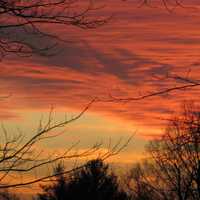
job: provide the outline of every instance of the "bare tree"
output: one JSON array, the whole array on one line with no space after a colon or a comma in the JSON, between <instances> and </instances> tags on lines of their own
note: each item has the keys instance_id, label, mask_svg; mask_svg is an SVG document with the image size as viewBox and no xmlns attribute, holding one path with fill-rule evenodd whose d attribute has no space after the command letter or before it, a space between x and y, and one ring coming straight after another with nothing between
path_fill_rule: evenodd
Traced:
<instances>
[{"instance_id":1,"label":"bare tree","mask_svg":"<svg viewBox=\"0 0 200 200\"><path fill-rule=\"evenodd\" d=\"M148 147L148 151L150 154L154 163L154 165L152 169L154 181L150 181L155 184L152 186L158 191L163 198L160 199L194 200L200 198L200 117L199 110L194 108L193 106L185 106L183 114L170 120L170 123L165 133L161 139L151 142Z\"/></svg>"},{"instance_id":2,"label":"bare tree","mask_svg":"<svg viewBox=\"0 0 200 200\"><path fill-rule=\"evenodd\" d=\"M51 180L54 176L55 177L61 174L57 173L36 174L42 170L46 172L48 171L48 167L52 168L57 162L81 158L89 156L96 154L103 160L109 157L119 153L128 143L130 139L128 139L125 143L120 140L112 146L110 142L106 152L101 152L102 143L95 144L90 148L83 151L74 151L78 143L73 144L65 150L62 154L58 154L54 153L49 156L48 157L47 152L39 151L38 145L41 141L45 141L59 135L56 130L65 126L79 119L89 108L94 101L93 100L85 107L83 111L76 116L68 120L65 120L62 122L55 123L52 118L52 113L50 113L48 121L44 124L41 123L38 129L35 134L33 134L31 138L25 140L23 134L9 136L6 129L2 127L3 131L3 135L1 135L0 152L0 189L12 188L17 187L31 185L39 182ZM78 169L79 169L83 166L79 165L69 170L64 171L61 173L65 174Z\"/></svg>"},{"instance_id":3,"label":"bare tree","mask_svg":"<svg viewBox=\"0 0 200 200\"><path fill-rule=\"evenodd\" d=\"M168 200L193 200L200 199L200 128L200 117L199 110L192 105L184 106L183 113L169 120L169 124L165 132L160 139L154 140L149 143L147 147L147 152L150 156L145 162L135 165L127 176L127 186L134 199L145 199Z\"/></svg>"},{"instance_id":4,"label":"bare tree","mask_svg":"<svg viewBox=\"0 0 200 200\"><path fill-rule=\"evenodd\" d=\"M135 163L128 173L127 174L123 179L125 187L130 197L131 195L131 199L136 200L150 200L154 199L155 200L159 200L157 192L148 184L145 177L150 175L151 177L151 166L148 162L144 162L142 163Z\"/></svg>"}]
</instances>

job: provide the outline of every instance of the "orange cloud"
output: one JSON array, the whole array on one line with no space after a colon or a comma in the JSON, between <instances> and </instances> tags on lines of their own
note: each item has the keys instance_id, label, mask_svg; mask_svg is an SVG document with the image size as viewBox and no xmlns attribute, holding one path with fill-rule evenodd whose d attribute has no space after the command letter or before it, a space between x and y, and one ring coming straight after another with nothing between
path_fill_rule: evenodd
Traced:
<instances>
[{"instance_id":1,"label":"orange cloud","mask_svg":"<svg viewBox=\"0 0 200 200\"><path fill-rule=\"evenodd\" d=\"M61 44L62 52L54 57L43 58L34 56L30 58L19 58L15 56L0 63L0 94L11 94L10 98L1 101L0 116L1 120L9 120L13 119L22 120L23 113L44 112L48 112L51 105L55 106L58 110L79 112L93 97L108 98L110 93L116 97L120 97L139 96L154 91L159 91L178 84L182 84L182 82L176 83L172 80L161 79L168 73L177 73L183 75L187 75L188 69L192 69L188 76L198 79L199 69L200 35L199 37L200 28L197 26L199 18L199 12L190 12L190 9L183 9L179 8L172 13L168 13L165 9L142 8L138 9L132 1L127 1L123 3L121 1L116 3L108 3L108 5L103 11L97 14L108 16L112 13L117 13L116 17L110 21L107 25L98 29L86 31L70 28L66 30L61 28L55 30L62 38L71 40L71 42ZM199 92L198 88L191 90L171 93L137 102L119 103L98 103L93 105L89 112L104 118L109 119L116 123L126 123L133 129L140 130L140 137L145 140L150 139L153 135L158 136L165 125L165 121L159 120L169 116L178 110L178 106L183 100L198 99ZM97 121L91 125L88 120L87 126L94 126L97 130L100 126ZM47 27L50 31L53 27Z\"/></svg>"}]
</instances>

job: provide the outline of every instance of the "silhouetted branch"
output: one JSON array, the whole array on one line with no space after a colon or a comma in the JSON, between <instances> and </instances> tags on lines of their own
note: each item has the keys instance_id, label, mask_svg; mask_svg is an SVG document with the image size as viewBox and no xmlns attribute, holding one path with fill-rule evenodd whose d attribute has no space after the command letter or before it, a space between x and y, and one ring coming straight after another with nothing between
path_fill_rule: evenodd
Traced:
<instances>
[{"instance_id":1,"label":"silhouetted branch","mask_svg":"<svg viewBox=\"0 0 200 200\"><path fill-rule=\"evenodd\" d=\"M101 149L102 143L100 143L95 145L91 148L81 153L73 154L69 156L65 156L66 152L71 152L68 150L61 156L55 158L48 161L42 161L42 163L37 165L32 166L31 168L19 169L16 168L14 169L11 168L7 169L6 168L0 171L7 171L8 169L8 173L15 172L19 173L22 172L26 172L31 171L36 168L40 167L43 165L51 164L52 165L55 161L59 161L67 159L77 158L81 158L93 155L94 153L98 153L99 151L98 158L99 159L104 160L116 155L127 146L132 138L133 137L129 137L125 142L122 142L121 140L112 146L104 153L101 152ZM54 173L50 175L42 176L38 178L33 178L32 177L30 181L24 181L20 182L20 181L14 184L10 183L6 184L2 184L0 180L0 189L5 189L17 187L21 187L34 184L40 182L53 181L52 178L54 178L58 176L68 174L72 172L80 169L84 167L85 165L86 164L82 164L69 170L66 170L62 172L56 173ZM73 145L71 148L74 147Z\"/></svg>"},{"instance_id":2,"label":"silhouetted branch","mask_svg":"<svg viewBox=\"0 0 200 200\"><path fill-rule=\"evenodd\" d=\"M51 53L47 51L56 47L59 41L63 41L59 36L54 33L50 33L43 25L54 25L54 30L56 25L70 26L74 26L83 29L92 29L105 24L108 19L102 18L97 18L91 15L95 12L102 7L96 7L92 0L88 0L83 2L76 0L32 0L34 1L21 0L4 1L4 0L0 2L0 51L1 57L5 56L8 53L14 53L21 56L29 56L35 53L40 54L47 55L51 55ZM43 48L41 44L37 46L32 40L36 39L40 40L42 38L51 38L52 42L43 45Z\"/></svg>"},{"instance_id":3,"label":"silhouetted branch","mask_svg":"<svg viewBox=\"0 0 200 200\"><path fill-rule=\"evenodd\" d=\"M41 140L45 140L52 136L50 133L53 130L66 126L71 123L79 119L89 108L95 100L92 100L78 115L68 120L64 120L63 122L55 123L52 122L52 116L50 111L49 118L44 125L40 124L40 126L36 133L29 139L24 144L24 135L20 133L20 134L9 137L6 128L2 127L3 134L1 138L0 151L0 188L5 188L11 184L5 183L9 176L14 175L18 175L21 173L34 172L32 171L48 165L52 164L60 160L69 159L78 157L82 157L90 155L99 149L101 145L95 145L90 149L80 153L72 153L72 151L77 145L77 143L71 145L63 154L59 155L54 154L49 157L42 158L42 152L38 152L36 146Z\"/></svg>"},{"instance_id":4,"label":"silhouetted branch","mask_svg":"<svg viewBox=\"0 0 200 200\"><path fill-rule=\"evenodd\" d=\"M163 90L150 92L147 94L139 96L129 97L120 98L112 95L111 93L109 96L109 98L105 99L100 99L100 98L96 101L103 102L121 102L125 103L133 101L138 101L146 99L153 97L155 97L163 95L168 93L182 91L188 89L189 89L200 86L200 82L192 82L191 80L191 83L184 84L179 86L171 87L168 88ZM188 81L189 83L189 80Z\"/></svg>"},{"instance_id":5,"label":"silhouetted branch","mask_svg":"<svg viewBox=\"0 0 200 200\"><path fill-rule=\"evenodd\" d=\"M49 156L45 155L45 152L38 150L38 143L44 140L51 139L52 137L56 137L60 134L55 133L54 132L52 136L50 133L58 129L66 126L79 119L91 106L97 99L93 99L78 115L62 122L53 123L52 110L51 111L48 118L46 123L43 125L41 121L39 127L35 134L30 138L24 142L25 139L24 134L20 133L18 135L14 135L10 137L5 127L2 126L3 135L1 136L0 151L0 189L11 188L16 187L25 186L43 181L47 181L54 177L60 174L44 175L33 177L34 173L38 171L38 170L47 169L58 162L63 161L97 155L100 159L104 160L119 153L123 149L127 146L130 141L132 137L125 142L120 139L116 144L112 145L110 144L106 151L102 151L102 143L98 143L94 144L91 148L81 151L75 151L75 149L80 142L76 142L69 147L62 153L58 153L54 152ZM64 173L69 173L74 170L78 169L82 166L63 172ZM25 177L31 180L24 180Z\"/></svg>"},{"instance_id":6,"label":"silhouetted branch","mask_svg":"<svg viewBox=\"0 0 200 200\"><path fill-rule=\"evenodd\" d=\"M186 6L183 2L182 0L161 0L157 1L153 0L142 0L138 2L140 3L139 7L147 6L152 8L156 8L158 6L154 5L153 4L153 3L157 3L155 4L161 3L162 7L163 5L164 7L167 11L172 12L177 8L180 7L180 8L189 9L195 9L194 7Z\"/></svg>"}]
</instances>

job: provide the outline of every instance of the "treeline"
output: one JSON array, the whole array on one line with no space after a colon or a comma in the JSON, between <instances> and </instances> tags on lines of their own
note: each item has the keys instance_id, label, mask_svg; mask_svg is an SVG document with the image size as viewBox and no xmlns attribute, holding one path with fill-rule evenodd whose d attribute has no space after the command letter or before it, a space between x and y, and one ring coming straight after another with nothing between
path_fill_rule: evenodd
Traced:
<instances>
[{"instance_id":1,"label":"treeline","mask_svg":"<svg viewBox=\"0 0 200 200\"><path fill-rule=\"evenodd\" d=\"M200 200L200 113L192 106L185 106L181 115L168 119L169 122L163 135L158 139L149 142L146 148L146 151L148 155L146 160L136 164L127 172L125 176L119 178L110 168L108 164L104 163L101 159L97 159L89 161L81 168L73 171L69 174L65 174L64 166L60 163L54 170L60 175L50 181L41 185L42 191L33 198L36 200L76 200L80 199L95 200ZM1 200L15 200L18 199L7 192L5 192L1 194Z\"/></svg>"}]
</instances>

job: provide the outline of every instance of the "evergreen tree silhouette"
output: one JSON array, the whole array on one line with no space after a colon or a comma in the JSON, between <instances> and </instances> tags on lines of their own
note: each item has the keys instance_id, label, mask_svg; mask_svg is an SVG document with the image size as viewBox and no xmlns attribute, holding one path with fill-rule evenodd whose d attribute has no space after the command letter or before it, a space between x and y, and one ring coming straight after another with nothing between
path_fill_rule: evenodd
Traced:
<instances>
[{"instance_id":1,"label":"evergreen tree silhouette","mask_svg":"<svg viewBox=\"0 0 200 200\"><path fill-rule=\"evenodd\" d=\"M38 200L76 200L80 199L95 200L127 200L128 198L127 194L122 190L120 190L119 185L117 181L117 177L113 173L109 173L109 166L103 163L103 161L99 159L95 159L97 160L92 160L87 163L82 169L74 172L67 178L62 175L57 179L56 183L49 186L43 186L43 193L38 195ZM58 166L56 170L63 170L62 166Z\"/></svg>"}]
</instances>

